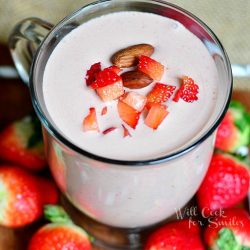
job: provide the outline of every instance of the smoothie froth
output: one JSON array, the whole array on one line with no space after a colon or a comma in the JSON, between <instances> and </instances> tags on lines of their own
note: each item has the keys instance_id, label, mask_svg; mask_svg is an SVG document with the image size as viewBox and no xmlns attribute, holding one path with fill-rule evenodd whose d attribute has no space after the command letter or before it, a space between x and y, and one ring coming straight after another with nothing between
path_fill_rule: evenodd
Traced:
<instances>
[{"instance_id":1,"label":"smoothie froth","mask_svg":"<svg viewBox=\"0 0 250 250\"><path fill-rule=\"evenodd\" d=\"M211 56L201 41L181 24L171 19L154 14L134 12L133 11L110 14L93 19L77 28L64 37L51 54L45 69L43 81L43 90L46 107L54 123L58 129L66 138L79 147L94 154L108 158L123 160L147 160L166 155L179 149L190 143L209 126L208 121L214 111L217 92L218 78L218 72ZM170 113L158 129L154 131L145 125L142 118L135 130L128 128L132 137L123 138L122 122L116 109L116 101L105 103L99 98L93 90L86 86L84 78L89 67L96 62L102 62L103 67L111 66L110 58L114 52L131 45L142 43L152 44L155 48L152 58L162 63L166 68L161 82L180 87L180 78L186 75L192 77L199 86L198 102L188 103L181 100L177 103L170 101L166 103ZM84 132L82 126L83 119L87 114L90 107L96 107L100 129L102 131L110 127L120 127L111 133L105 135L93 132ZM152 84L145 88L136 91L146 95L152 88ZM104 106L108 107L107 115L101 117L100 112Z\"/></svg>"}]
</instances>

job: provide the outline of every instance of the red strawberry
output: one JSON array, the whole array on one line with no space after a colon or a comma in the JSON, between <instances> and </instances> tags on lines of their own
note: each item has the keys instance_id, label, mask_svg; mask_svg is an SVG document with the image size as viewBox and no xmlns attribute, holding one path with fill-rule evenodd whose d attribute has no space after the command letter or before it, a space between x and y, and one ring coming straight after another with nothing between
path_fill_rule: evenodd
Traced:
<instances>
[{"instance_id":1,"label":"red strawberry","mask_svg":"<svg viewBox=\"0 0 250 250\"><path fill-rule=\"evenodd\" d=\"M224 151L232 153L239 153L241 147L248 146L250 142L250 115L246 111L244 107L239 103L235 101L231 101L229 109L224 118L219 126L217 131L216 138L215 147Z\"/></svg>"},{"instance_id":2,"label":"red strawberry","mask_svg":"<svg viewBox=\"0 0 250 250\"><path fill-rule=\"evenodd\" d=\"M107 106L105 106L105 108L104 106L102 110L101 113L102 116L107 114L108 108L107 110Z\"/></svg>"},{"instance_id":3,"label":"red strawberry","mask_svg":"<svg viewBox=\"0 0 250 250\"><path fill-rule=\"evenodd\" d=\"M0 134L0 159L13 163L18 164L22 166L31 170L39 170L43 169L46 165L42 136L41 126L39 120L35 117L28 116L20 120L15 122L11 124L3 130Z\"/></svg>"},{"instance_id":4,"label":"red strawberry","mask_svg":"<svg viewBox=\"0 0 250 250\"><path fill-rule=\"evenodd\" d=\"M135 129L137 125L140 116L140 112L137 111L130 106L123 102L119 100L117 106L119 115L122 120L131 127Z\"/></svg>"},{"instance_id":5,"label":"red strawberry","mask_svg":"<svg viewBox=\"0 0 250 250\"><path fill-rule=\"evenodd\" d=\"M131 137L131 135L128 129L122 124L123 132L123 137L127 137L127 136Z\"/></svg>"},{"instance_id":6,"label":"red strawberry","mask_svg":"<svg viewBox=\"0 0 250 250\"><path fill-rule=\"evenodd\" d=\"M113 68L105 68L105 69L101 71L96 74L96 78L94 82L90 85L93 89L96 89L104 87L118 82L122 82L122 78L117 74Z\"/></svg>"},{"instance_id":7,"label":"red strawberry","mask_svg":"<svg viewBox=\"0 0 250 250\"><path fill-rule=\"evenodd\" d=\"M250 179L249 176L249 171L243 163L238 161L235 157L224 154L214 154L211 161L208 171L197 193L197 197L198 205L205 215L209 215L213 211L220 209L229 208L235 205L246 197L248 192Z\"/></svg>"},{"instance_id":8,"label":"red strawberry","mask_svg":"<svg viewBox=\"0 0 250 250\"><path fill-rule=\"evenodd\" d=\"M128 92L124 94L120 99L122 101L139 112L141 112L144 108L147 101L147 100L146 96L140 94L135 92Z\"/></svg>"},{"instance_id":9,"label":"red strawberry","mask_svg":"<svg viewBox=\"0 0 250 250\"><path fill-rule=\"evenodd\" d=\"M37 219L42 215L42 208L41 193L38 187L37 182L37 178L28 173L26 170L13 166L0 166L0 224L4 226L11 227L18 227L26 225L31 223Z\"/></svg>"},{"instance_id":10,"label":"red strawberry","mask_svg":"<svg viewBox=\"0 0 250 250\"><path fill-rule=\"evenodd\" d=\"M249 249L250 245L250 216L245 210L241 209L230 209L223 211L222 215L210 219L209 223L204 233L204 238L205 242L209 248L209 249L214 250L224 250Z\"/></svg>"},{"instance_id":11,"label":"red strawberry","mask_svg":"<svg viewBox=\"0 0 250 250\"><path fill-rule=\"evenodd\" d=\"M65 250L69 249L76 250L91 250L91 244L88 236L86 232L81 228L73 224L69 217L65 214L63 210L57 207L47 206L46 209L47 211L52 209L52 215L49 216L53 216L56 218L50 218L53 222L46 225L40 228L32 237L30 241L28 246L28 250L60 250L65 249ZM45 211L45 216L47 216Z\"/></svg>"},{"instance_id":12,"label":"red strawberry","mask_svg":"<svg viewBox=\"0 0 250 250\"><path fill-rule=\"evenodd\" d=\"M106 129L102 132L104 135L109 133L117 129L116 127L111 127Z\"/></svg>"},{"instance_id":13,"label":"red strawberry","mask_svg":"<svg viewBox=\"0 0 250 250\"><path fill-rule=\"evenodd\" d=\"M150 109L147 115L145 120L145 124L149 127L155 129L159 128L158 127L162 122L168 114L168 111L166 110L166 106L161 104L152 104Z\"/></svg>"},{"instance_id":14,"label":"red strawberry","mask_svg":"<svg viewBox=\"0 0 250 250\"><path fill-rule=\"evenodd\" d=\"M57 204L59 200L59 193L57 187L53 181L52 180L39 177L37 179L37 184L39 188L41 194L41 198L42 202L44 205L51 204Z\"/></svg>"},{"instance_id":15,"label":"red strawberry","mask_svg":"<svg viewBox=\"0 0 250 250\"><path fill-rule=\"evenodd\" d=\"M160 83L156 83L153 88L149 93L147 96L147 108L149 109L152 104L157 103L161 104L161 103L165 102L171 97L173 93L176 88L175 86L168 85Z\"/></svg>"},{"instance_id":16,"label":"red strawberry","mask_svg":"<svg viewBox=\"0 0 250 250\"><path fill-rule=\"evenodd\" d=\"M158 62L151 58L143 55L139 58L138 70L146 74L151 77L151 78L155 80L160 81L163 75L164 71L164 66Z\"/></svg>"},{"instance_id":17,"label":"red strawberry","mask_svg":"<svg viewBox=\"0 0 250 250\"><path fill-rule=\"evenodd\" d=\"M177 91L173 99L173 101L178 102L180 98L184 100L186 102L193 102L198 100L197 93L198 95L199 86L196 84L195 84L193 79L189 77L185 76L182 80L182 84L180 88Z\"/></svg>"},{"instance_id":18,"label":"red strawberry","mask_svg":"<svg viewBox=\"0 0 250 250\"><path fill-rule=\"evenodd\" d=\"M83 121L83 125L84 131L95 131L99 132L99 128L96 115L96 111L95 108L91 107L90 109L89 107L89 114L85 117Z\"/></svg>"},{"instance_id":19,"label":"red strawberry","mask_svg":"<svg viewBox=\"0 0 250 250\"><path fill-rule=\"evenodd\" d=\"M145 245L144 250L185 250L183 249L190 250L206 250L202 243L200 236L200 230L198 224L194 222L187 220L180 220L182 221L177 221L169 223L162 227L158 229L150 235Z\"/></svg>"},{"instance_id":20,"label":"red strawberry","mask_svg":"<svg viewBox=\"0 0 250 250\"><path fill-rule=\"evenodd\" d=\"M112 70L114 73L119 74L122 70L118 67L113 65L113 66L108 67L108 69Z\"/></svg>"},{"instance_id":21,"label":"red strawberry","mask_svg":"<svg viewBox=\"0 0 250 250\"><path fill-rule=\"evenodd\" d=\"M85 78L87 86L91 85L96 79L97 72L98 74L101 70L101 63L99 62L94 64L89 68L91 69L87 70L86 76Z\"/></svg>"},{"instance_id":22,"label":"red strawberry","mask_svg":"<svg viewBox=\"0 0 250 250\"><path fill-rule=\"evenodd\" d=\"M96 91L99 96L104 102L109 101L110 101L114 100L118 98L124 94L124 90L122 81L119 81L113 84L98 88Z\"/></svg>"}]
</instances>

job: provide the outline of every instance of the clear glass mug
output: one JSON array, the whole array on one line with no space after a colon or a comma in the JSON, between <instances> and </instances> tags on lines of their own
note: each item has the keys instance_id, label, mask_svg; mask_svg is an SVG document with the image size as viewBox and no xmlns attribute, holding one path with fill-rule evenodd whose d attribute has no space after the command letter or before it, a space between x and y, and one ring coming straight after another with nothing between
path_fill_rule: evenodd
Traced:
<instances>
[{"instance_id":1,"label":"clear glass mug","mask_svg":"<svg viewBox=\"0 0 250 250\"><path fill-rule=\"evenodd\" d=\"M64 19L58 24L54 26L40 19L30 18L19 23L12 32L9 41L10 49L15 63L21 77L29 86L34 108L43 125L43 133L47 158L53 175L62 192L77 209L95 221L112 228L118 228L127 233L126 240L119 242L113 241L108 245L115 245L114 249L118 249L119 245L123 245L123 249L138 249L140 240L135 240L135 233L145 228L156 224L173 215L177 209L181 208L190 200L197 190L207 170L213 150L215 130L226 112L232 91L232 77L230 63L226 53L219 41L210 29L201 21L190 13L172 4L166 2L153 0L133 0L129 1L115 0L105 0L87 5ZM48 112L44 103L42 87L44 68L49 57L55 47L63 37L80 25L91 19L108 13L122 11L138 11L154 13L177 20L198 37L207 48L217 67L220 79L216 108L207 125L206 131L198 134L194 140L177 151L161 158L144 161L124 161L108 159L83 150L74 145L59 132ZM95 234L92 229L94 235L100 238L101 232Z\"/></svg>"}]
</instances>

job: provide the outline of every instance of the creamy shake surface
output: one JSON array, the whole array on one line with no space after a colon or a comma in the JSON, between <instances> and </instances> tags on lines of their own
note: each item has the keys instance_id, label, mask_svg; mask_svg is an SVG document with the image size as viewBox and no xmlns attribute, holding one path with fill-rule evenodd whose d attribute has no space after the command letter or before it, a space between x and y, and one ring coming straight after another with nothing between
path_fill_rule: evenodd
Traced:
<instances>
[{"instance_id":1,"label":"creamy shake surface","mask_svg":"<svg viewBox=\"0 0 250 250\"><path fill-rule=\"evenodd\" d=\"M171 19L154 14L134 12L120 12L102 16L91 20L75 29L63 38L53 51L46 65L43 81L43 90L46 107L54 123L58 129L66 138L79 147L91 153L111 159L126 160L147 160L163 156L175 151L192 142L197 135L208 129L208 121L214 111L216 99L218 81L218 72L211 56L201 41L181 24ZM117 110L117 100L106 103L101 100L94 90L89 88L85 82L85 76L87 71L93 63L101 62L103 67L112 66L110 58L115 52L132 45L144 43L154 45L155 51L151 57L165 66L164 74L160 82L180 87L180 79L184 76L190 76L199 87L198 100L192 103L183 101L173 102L171 97L166 103L169 113L160 126L155 130L145 125L143 116L135 129L128 127L131 137L123 137L123 131L121 125L125 123L120 119ZM95 107L100 131L113 127L118 128L107 134L95 132L84 132L83 127L83 120L88 113L90 107ZM134 91L146 95L152 88L153 84L137 90L124 89L126 91ZM107 105L108 111L106 115L101 116L101 110Z\"/></svg>"}]
</instances>

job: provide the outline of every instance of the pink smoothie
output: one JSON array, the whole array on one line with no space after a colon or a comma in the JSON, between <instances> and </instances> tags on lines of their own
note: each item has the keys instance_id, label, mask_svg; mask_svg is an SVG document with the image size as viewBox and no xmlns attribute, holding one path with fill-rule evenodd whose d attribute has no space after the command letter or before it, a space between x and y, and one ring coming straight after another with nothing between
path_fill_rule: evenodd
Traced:
<instances>
[{"instance_id":1,"label":"pink smoothie","mask_svg":"<svg viewBox=\"0 0 250 250\"><path fill-rule=\"evenodd\" d=\"M124 160L148 160L163 156L188 146L203 134L211 125L214 114L219 82L217 69L211 56L200 40L179 23L173 20L153 14L134 12L121 12L105 15L88 21L71 32L56 46L47 63L44 74L43 83L43 91L46 107L54 123L60 132L75 145L91 153L111 159ZM171 216L193 196L205 174L213 149L213 136L211 136L193 151L170 162L141 168L137 167L103 164L84 157L71 157L67 153L59 152L64 163L65 193L78 208L98 221L109 225L132 228L151 225ZM155 46L155 53L151 56L165 66L165 71L161 82L179 87L180 83L179 79L185 75L192 77L199 86L198 102L188 103L181 100L177 103L170 101L166 103L170 113L155 132L145 125L142 118L135 130L129 128L132 137L123 138L122 128L105 135L94 132L84 132L82 125L83 118L87 115L90 107L96 107L101 132L110 127L121 127L122 122L118 115L116 108L116 101L106 103L102 102L95 92L86 86L84 78L87 70L94 63L101 62L104 67L111 66L110 58L112 54L123 48L140 43L147 43ZM137 91L144 94L148 93L152 87L152 85ZM99 115L104 106L108 106L108 113L104 116ZM57 149L51 147L51 154L58 154Z\"/></svg>"},{"instance_id":2,"label":"pink smoothie","mask_svg":"<svg viewBox=\"0 0 250 250\"><path fill-rule=\"evenodd\" d=\"M45 70L43 88L46 106L54 122L61 132L71 141L78 146L89 152L112 159L129 160L141 160L155 158L177 150L194 140L198 134L204 130L214 109L218 82L218 74L212 58L200 40L191 33L180 24L173 20L150 14L131 12L103 16L88 22L73 31L63 39L55 49L50 57ZM179 103L167 102L168 109L170 113L160 127L155 131L144 125L143 119L141 119L136 129L129 129L132 137L124 139L122 135L123 131L119 129L104 136L100 133L89 133L83 132L82 122L91 106L96 108L98 114L98 120L101 131L113 126L120 127L122 122L116 110L116 101L106 104L97 96L95 92L86 86L84 79L87 69L93 64L100 61L105 68L111 65L110 58L113 53L125 47L141 43L150 43L156 48L152 57L162 63L166 68L161 82L179 87L181 77L185 75L192 77L199 86L199 101L192 103L187 103L181 100ZM100 113L104 105L108 105L108 112L106 116L101 117ZM148 93L153 84L136 92Z\"/></svg>"}]
</instances>

